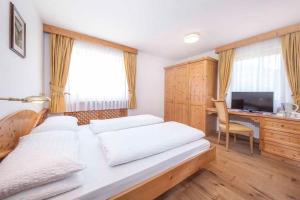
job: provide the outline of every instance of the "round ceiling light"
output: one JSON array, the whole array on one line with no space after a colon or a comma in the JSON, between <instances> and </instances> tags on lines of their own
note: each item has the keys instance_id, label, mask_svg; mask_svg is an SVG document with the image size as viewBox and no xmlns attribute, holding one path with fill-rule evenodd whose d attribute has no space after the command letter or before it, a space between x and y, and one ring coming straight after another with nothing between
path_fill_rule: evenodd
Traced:
<instances>
[{"instance_id":1,"label":"round ceiling light","mask_svg":"<svg viewBox=\"0 0 300 200\"><path fill-rule=\"evenodd\" d=\"M198 33L193 33L186 35L184 38L184 42L189 44L194 43L195 43L199 40L199 36L200 37Z\"/></svg>"}]
</instances>

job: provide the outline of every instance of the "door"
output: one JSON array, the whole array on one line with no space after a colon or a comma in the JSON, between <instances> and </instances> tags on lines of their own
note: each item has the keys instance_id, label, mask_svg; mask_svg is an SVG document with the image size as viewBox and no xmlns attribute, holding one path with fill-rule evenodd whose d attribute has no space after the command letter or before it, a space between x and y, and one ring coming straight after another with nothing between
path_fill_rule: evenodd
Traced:
<instances>
[{"instance_id":1,"label":"door","mask_svg":"<svg viewBox=\"0 0 300 200\"><path fill-rule=\"evenodd\" d=\"M175 74L175 68L165 69L165 100L164 117L165 121L174 121L174 100Z\"/></svg>"},{"instance_id":2,"label":"door","mask_svg":"<svg viewBox=\"0 0 300 200\"><path fill-rule=\"evenodd\" d=\"M180 104L187 104L188 102L188 92L189 94L188 87L188 68L184 65L185 66L177 67L175 70L175 84L174 99L175 103Z\"/></svg>"},{"instance_id":3,"label":"door","mask_svg":"<svg viewBox=\"0 0 300 200\"><path fill-rule=\"evenodd\" d=\"M190 104L193 105L204 105L205 103L205 88L206 90L205 81L205 69L204 62L196 62L189 65L190 74L189 72L190 91Z\"/></svg>"},{"instance_id":4,"label":"door","mask_svg":"<svg viewBox=\"0 0 300 200\"><path fill-rule=\"evenodd\" d=\"M190 126L194 127L195 128L199 129L205 132L205 110L204 106L192 105L190 105Z\"/></svg>"},{"instance_id":5,"label":"door","mask_svg":"<svg viewBox=\"0 0 300 200\"><path fill-rule=\"evenodd\" d=\"M174 107L174 103L170 102L172 103L168 102L165 102L165 109L164 120L167 121L175 121L175 118L174 113L175 115Z\"/></svg>"},{"instance_id":6,"label":"door","mask_svg":"<svg viewBox=\"0 0 300 200\"><path fill-rule=\"evenodd\" d=\"M175 69L173 68L171 69L166 69L165 72L165 101L171 103L173 103L174 99L174 95L175 73Z\"/></svg>"},{"instance_id":7,"label":"door","mask_svg":"<svg viewBox=\"0 0 300 200\"><path fill-rule=\"evenodd\" d=\"M189 92L188 69L187 65L182 65L184 66L176 67L175 70L175 80L174 89L175 87L174 94L174 110L175 114L174 115L175 121L187 124L189 123L189 106L188 108L189 102Z\"/></svg>"},{"instance_id":8,"label":"door","mask_svg":"<svg viewBox=\"0 0 300 200\"><path fill-rule=\"evenodd\" d=\"M206 100L205 91L207 86L205 84L205 63L202 61L198 62L195 62L190 64L189 69L190 73L189 74L189 78L190 100L190 121L189 125L200 130L205 131L205 98Z\"/></svg>"},{"instance_id":9,"label":"door","mask_svg":"<svg viewBox=\"0 0 300 200\"><path fill-rule=\"evenodd\" d=\"M176 104L175 102L174 111L174 121L180 122L181 123L188 124L189 122L189 112L188 105L186 104Z\"/></svg>"}]
</instances>

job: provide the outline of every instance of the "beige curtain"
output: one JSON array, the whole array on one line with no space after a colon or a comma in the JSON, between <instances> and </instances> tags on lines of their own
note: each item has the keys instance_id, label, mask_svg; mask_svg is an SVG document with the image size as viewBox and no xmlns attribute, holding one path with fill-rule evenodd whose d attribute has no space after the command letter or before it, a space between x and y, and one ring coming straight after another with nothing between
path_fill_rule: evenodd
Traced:
<instances>
[{"instance_id":1,"label":"beige curtain","mask_svg":"<svg viewBox=\"0 0 300 200\"><path fill-rule=\"evenodd\" d=\"M300 106L300 32L294 32L296 33L291 33L283 36L282 39L282 49L288 78L292 93L293 93L293 98L295 103Z\"/></svg>"},{"instance_id":2,"label":"beige curtain","mask_svg":"<svg viewBox=\"0 0 300 200\"><path fill-rule=\"evenodd\" d=\"M70 62L72 49L74 41L75 40L64 36L55 34L51 34L50 37L51 62L51 76L50 89L51 97L50 108L50 112L58 113L61 112L65 112L65 105L64 92L68 74Z\"/></svg>"},{"instance_id":3,"label":"beige curtain","mask_svg":"<svg viewBox=\"0 0 300 200\"><path fill-rule=\"evenodd\" d=\"M136 78L136 57L137 55L132 53L126 52L124 52L124 60L126 73L128 85L129 104L129 108L132 109L136 108L136 92L135 94Z\"/></svg>"},{"instance_id":4,"label":"beige curtain","mask_svg":"<svg viewBox=\"0 0 300 200\"><path fill-rule=\"evenodd\" d=\"M219 58L219 86L220 84L219 91L219 99L220 99L224 100L226 97L230 81L233 63L234 55L234 49L229 49L231 50L227 50L220 53Z\"/></svg>"}]
</instances>

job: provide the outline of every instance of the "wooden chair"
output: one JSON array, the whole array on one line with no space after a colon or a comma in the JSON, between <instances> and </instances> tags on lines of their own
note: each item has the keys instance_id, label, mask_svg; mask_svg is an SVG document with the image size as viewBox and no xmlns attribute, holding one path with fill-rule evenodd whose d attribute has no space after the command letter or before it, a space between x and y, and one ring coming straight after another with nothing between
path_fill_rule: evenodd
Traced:
<instances>
[{"instance_id":1,"label":"wooden chair","mask_svg":"<svg viewBox=\"0 0 300 200\"><path fill-rule=\"evenodd\" d=\"M226 149L228 152L229 142L229 133L232 133L234 136L234 144L236 141L236 134L247 136L250 138L250 151L252 155L253 153L253 130L250 128L244 125L232 122L229 121L229 118L227 106L225 101L223 100L216 100L212 99L212 100L215 104L216 109L217 111L219 122L218 141L218 145L220 142L220 137L222 132L226 134Z\"/></svg>"}]
</instances>

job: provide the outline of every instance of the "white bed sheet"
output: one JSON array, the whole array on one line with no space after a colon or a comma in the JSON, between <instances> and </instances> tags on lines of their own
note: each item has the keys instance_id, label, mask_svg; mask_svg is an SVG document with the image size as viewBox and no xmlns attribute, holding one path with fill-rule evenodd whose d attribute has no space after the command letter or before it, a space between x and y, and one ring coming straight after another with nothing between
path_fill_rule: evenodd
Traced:
<instances>
[{"instance_id":1,"label":"white bed sheet","mask_svg":"<svg viewBox=\"0 0 300 200\"><path fill-rule=\"evenodd\" d=\"M50 199L55 200L76 199L85 200L99 200L106 199L123 191L167 169L209 149L210 144L207 140L203 139L185 145L159 154L121 165L110 167L106 162L98 139L87 126L81 126L78 133L80 140L81 147L80 148L80 156L82 160L86 165L86 169L81 172L82 176L82 186L74 190Z\"/></svg>"}]
</instances>

